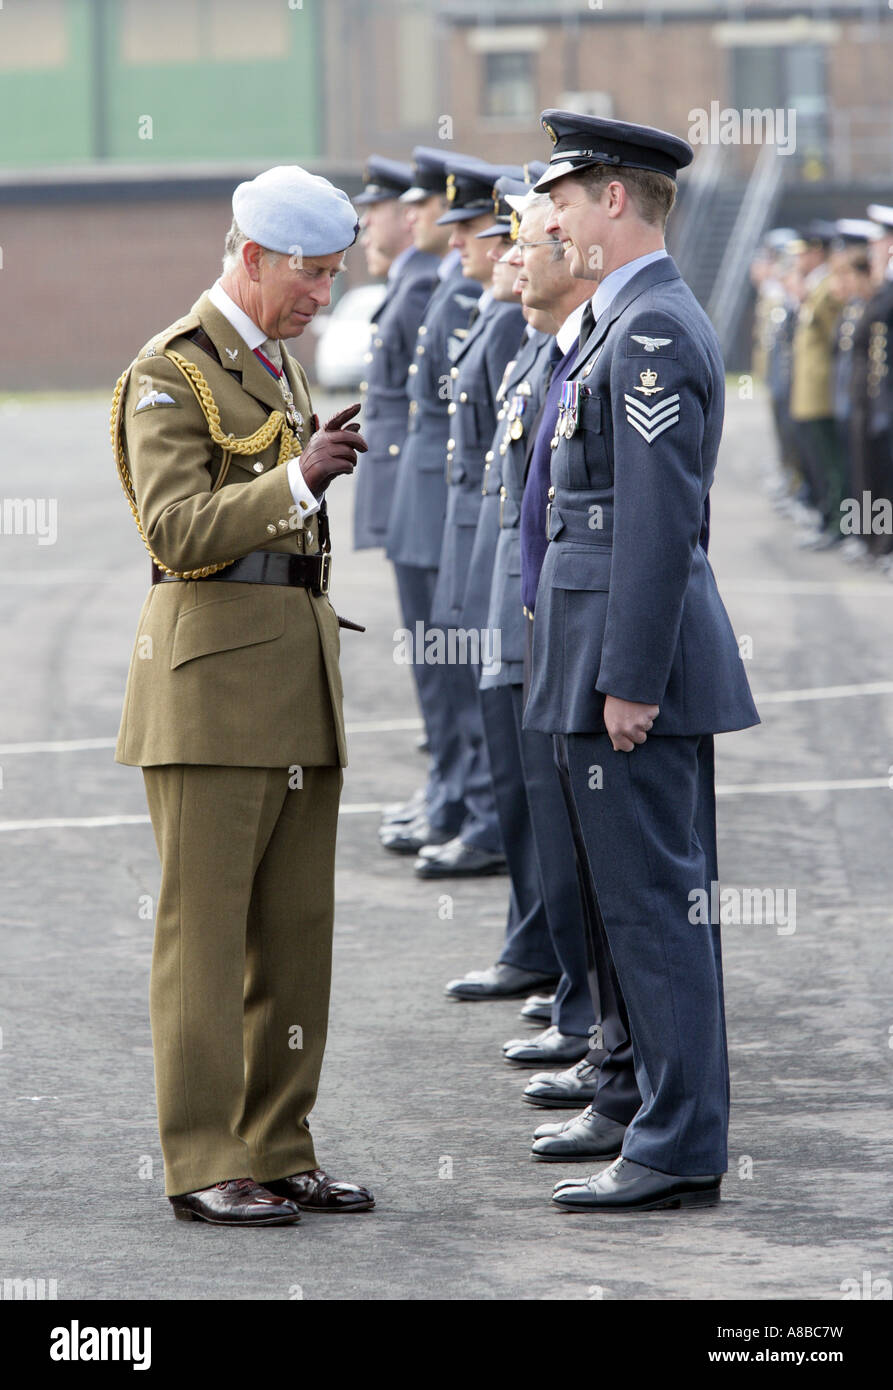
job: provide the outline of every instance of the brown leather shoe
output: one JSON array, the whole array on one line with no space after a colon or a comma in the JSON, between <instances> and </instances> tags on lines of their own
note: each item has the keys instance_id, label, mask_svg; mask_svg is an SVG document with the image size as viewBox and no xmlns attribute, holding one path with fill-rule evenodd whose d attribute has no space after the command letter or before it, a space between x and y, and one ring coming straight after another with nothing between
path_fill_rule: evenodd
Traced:
<instances>
[{"instance_id":1,"label":"brown leather shoe","mask_svg":"<svg viewBox=\"0 0 893 1390\"><path fill-rule=\"evenodd\" d=\"M331 1178L324 1170L318 1168L264 1184L269 1191L287 1198L303 1211L330 1213L341 1212L353 1212L371 1210L375 1204L373 1194L365 1187Z\"/></svg>"},{"instance_id":2,"label":"brown leather shoe","mask_svg":"<svg viewBox=\"0 0 893 1390\"><path fill-rule=\"evenodd\" d=\"M265 1225L294 1224L300 1220L300 1214L295 1201L274 1194L267 1188L247 1178L221 1182L207 1188L169 1197L175 1216L181 1220L203 1220L212 1224L227 1225Z\"/></svg>"}]
</instances>

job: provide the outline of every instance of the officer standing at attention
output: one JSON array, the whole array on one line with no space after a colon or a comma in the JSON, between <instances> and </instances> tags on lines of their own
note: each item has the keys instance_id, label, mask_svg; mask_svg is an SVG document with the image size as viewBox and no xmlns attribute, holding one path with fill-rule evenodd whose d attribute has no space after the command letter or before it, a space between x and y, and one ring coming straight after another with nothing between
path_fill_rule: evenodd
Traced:
<instances>
[{"instance_id":1,"label":"officer standing at attention","mask_svg":"<svg viewBox=\"0 0 893 1390\"><path fill-rule=\"evenodd\" d=\"M400 452L406 435L408 401L406 391L407 373L415 351L417 332L436 282L438 257L415 247L405 205L398 199L412 185L412 166L372 154L367 161L364 190L354 201L361 209L362 242L371 276L387 276L387 291L371 326L371 346L366 356L366 379L361 385L364 394L363 419L368 451L357 469L354 518L354 549L384 547Z\"/></svg>"},{"instance_id":2,"label":"officer standing at attention","mask_svg":"<svg viewBox=\"0 0 893 1390\"><path fill-rule=\"evenodd\" d=\"M467 335L470 316L483 291L479 283L464 277L458 251L448 248L451 228L437 222L446 210L446 152L421 145L413 150L414 184L402 196L416 249L440 258L435 289L419 326L413 359L408 369L407 388L409 398L407 436L400 456L385 550L394 567L404 626L412 634L428 630L442 544L447 492L444 465L450 421L448 414L450 367ZM413 667L430 751L427 785L407 803L384 815L379 833L383 846L394 853L417 854L423 845L442 843L454 838L467 814L462 793L462 745L455 719L451 683L456 677L446 666L415 661Z\"/></svg>"},{"instance_id":3,"label":"officer standing at attention","mask_svg":"<svg viewBox=\"0 0 893 1390\"><path fill-rule=\"evenodd\" d=\"M515 359L508 362L497 396L496 430L484 460L480 502L461 622L464 629L487 632L493 647L482 669L479 698L500 831L510 875L512 905L498 961L488 969L472 971L447 985L447 996L461 1001L524 995L537 984L560 976L561 968L551 940L533 842L533 834L514 722L510 668L518 675L518 658L512 663L511 632L497 620L491 622L491 592L498 541L503 464L509 445L522 450L525 429L529 426L540 401L534 397L535 366L549 340L549 334L538 331L528 323ZM502 303L518 303L511 236L512 210L507 197L529 193L530 183L502 176L494 184L494 224L476 235L491 246L493 298ZM522 1041L504 1056L513 1064L532 1065L543 1062L539 1040ZM579 1056L580 1039L555 1034L547 1042L559 1054L562 1047ZM519 603L517 616L510 612L509 621L516 627L521 616ZM544 172L546 165L539 164L535 173Z\"/></svg>"},{"instance_id":4,"label":"officer standing at attention","mask_svg":"<svg viewBox=\"0 0 893 1390\"><path fill-rule=\"evenodd\" d=\"M552 1200L564 1208L598 1211L716 1204L726 1163L729 1093L719 929L702 905L717 877L712 735L758 723L732 628L707 559L708 503L722 427L725 373L715 331L664 249L664 224L675 197L675 174L693 158L687 142L652 128L549 110L541 118L554 146L550 169L535 187L550 194L555 210L545 228L562 238L572 273L598 284L583 321L579 354L564 384L552 468L549 540L537 593L527 726L556 734L556 749L630 1024L641 1104L633 1116L601 1104L603 1064L592 1110L622 1129L619 1158L599 1174L558 1184Z\"/></svg>"},{"instance_id":5,"label":"officer standing at attention","mask_svg":"<svg viewBox=\"0 0 893 1390\"><path fill-rule=\"evenodd\" d=\"M477 240L477 233L494 225L493 191L496 180L504 174L523 180L523 169L499 167L454 156L448 160L447 196L449 207L438 224L451 227L450 246L459 251L463 274L485 286L470 330L451 367L451 398L448 408L452 422L446 451L447 508L437 584L432 605L432 623L446 634L465 627L463 615L467 588L475 583L469 565L482 497L484 458L496 427L497 395L507 363L515 356L525 325L520 304L496 301L490 289L494 262L488 257L488 241ZM479 664L466 660L450 667L454 717L462 740L462 793L467 815L457 836L443 845L423 846L413 868L418 876L427 878L504 872L505 863L478 697Z\"/></svg>"},{"instance_id":6,"label":"officer standing at attention","mask_svg":"<svg viewBox=\"0 0 893 1390\"><path fill-rule=\"evenodd\" d=\"M335 840L345 747L337 617L327 597L330 560L324 493L334 476L351 472L364 445L351 406L318 428L303 370L280 342L299 335L331 297L331 284L360 228L346 193L295 165L271 169L236 188L222 276L182 319L153 337L118 383L111 422L119 474L152 564L152 585L141 612L116 753L117 762L141 766L161 865L150 992L158 1113L167 1192L177 1217L227 1225L296 1223L300 1211L363 1211L375 1205L368 1189L333 1180L318 1166L307 1118L315 1102L327 1030L333 921Z\"/></svg>"}]
</instances>

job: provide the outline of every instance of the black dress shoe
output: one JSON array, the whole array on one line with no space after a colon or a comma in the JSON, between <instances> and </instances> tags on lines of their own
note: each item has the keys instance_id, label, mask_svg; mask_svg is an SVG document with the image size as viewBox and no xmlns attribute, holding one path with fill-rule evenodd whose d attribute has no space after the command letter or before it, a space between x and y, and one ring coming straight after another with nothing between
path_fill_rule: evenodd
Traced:
<instances>
[{"instance_id":1,"label":"black dress shoe","mask_svg":"<svg viewBox=\"0 0 893 1390\"><path fill-rule=\"evenodd\" d=\"M568 1162L588 1160L592 1158L607 1159L616 1157L620 1154L626 1126L596 1112L590 1106L583 1113L560 1126L542 1126L536 1131L531 1151L534 1158L541 1161L557 1161ZM543 1130L558 1131L545 1134Z\"/></svg>"},{"instance_id":2,"label":"black dress shoe","mask_svg":"<svg viewBox=\"0 0 893 1390\"><path fill-rule=\"evenodd\" d=\"M546 996L532 995L520 1012L519 1017L525 1020L550 1024L552 1020L552 1011L555 995Z\"/></svg>"},{"instance_id":3,"label":"black dress shoe","mask_svg":"<svg viewBox=\"0 0 893 1390\"><path fill-rule=\"evenodd\" d=\"M454 877L488 876L508 872L505 857L466 844L457 836L439 847L428 846L425 854L420 854L413 867L417 876L426 879Z\"/></svg>"},{"instance_id":4,"label":"black dress shoe","mask_svg":"<svg viewBox=\"0 0 893 1390\"><path fill-rule=\"evenodd\" d=\"M600 1211L624 1211L713 1206L719 1204L722 1175L688 1176L669 1175L620 1157L606 1169L582 1182L568 1179L556 1185L551 1201L569 1210Z\"/></svg>"},{"instance_id":5,"label":"black dress shoe","mask_svg":"<svg viewBox=\"0 0 893 1390\"><path fill-rule=\"evenodd\" d=\"M379 838L384 849L397 854L417 854L426 845L439 845L445 843L449 836L444 832L433 829L426 815L422 814L413 821L405 823L395 823L384 825L379 829Z\"/></svg>"},{"instance_id":6,"label":"black dress shoe","mask_svg":"<svg viewBox=\"0 0 893 1390\"><path fill-rule=\"evenodd\" d=\"M407 824L416 819L425 811L426 802L425 787L417 790L407 803L392 803L383 808L381 820L381 827L397 824Z\"/></svg>"},{"instance_id":7,"label":"black dress shoe","mask_svg":"<svg viewBox=\"0 0 893 1390\"><path fill-rule=\"evenodd\" d=\"M181 1220L202 1220L212 1224L245 1226L293 1224L301 1220L297 1204L287 1197L275 1195L270 1188L258 1184L250 1179L243 1178L218 1183L210 1187L169 1197L175 1216Z\"/></svg>"},{"instance_id":8,"label":"black dress shoe","mask_svg":"<svg viewBox=\"0 0 893 1390\"><path fill-rule=\"evenodd\" d=\"M538 1073L531 1078L522 1096L525 1102L542 1108L553 1109L571 1108L576 1110L594 1098L597 1089L599 1068L583 1059L574 1067L563 1071Z\"/></svg>"},{"instance_id":9,"label":"black dress shoe","mask_svg":"<svg viewBox=\"0 0 893 1390\"><path fill-rule=\"evenodd\" d=\"M332 1179L323 1169L314 1169L266 1184L270 1191L287 1198L296 1206L304 1211L327 1213L358 1212L373 1209L375 1204L373 1195L367 1188L352 1183Z\"/></svg>"},{"instance_id":10,"label":"black dress shoe","mask_svg":"<svg viewBox=\"0 0 893 1390\"><path fill-rule=\"evenodd\" d=\"M586 1056L590 1049L589 1037L562 1034L557 1027L551 1026L530 1040L511 1040L503 1045L504 1060L514 1065L530 1066L551 1063L562 1063L575 1062Z\"/></svg>"},{"instance_id":11,"label":"black dress shoe","mask_svg":"<svg viewBox=\"0 0 893 1390\"><path fill-rule=\"evenodd\" d=\"M430 745L426 735L421 735L415 742L416 751L422 754L426 754L430 752Z\"/></svg>"},{"instance_id":12,"label":"black dress shoe","mask_svg":"<svg viewBox=\"0 0 893 1390\"><path fill-rule=\"evenodd\" d=\"M501 962L485 970L468 972L465 977L451 981L446 985L445 994L457 1000L473 1000L517 997L525 994L534 986L549 983L549 977L515 967Z\"/></svg>"}]
</instances>

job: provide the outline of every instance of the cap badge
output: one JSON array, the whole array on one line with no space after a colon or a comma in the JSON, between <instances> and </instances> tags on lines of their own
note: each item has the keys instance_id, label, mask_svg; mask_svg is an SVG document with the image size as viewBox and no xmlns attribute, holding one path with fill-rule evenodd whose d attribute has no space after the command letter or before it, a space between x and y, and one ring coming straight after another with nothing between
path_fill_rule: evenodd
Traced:
<instances>
[{"instance_id":1,"label":"cap badge","mask_svg":"<svg viewBox=\"0 0 893 1390\"><path fill-rule=\"evenodd\" d=\"M558 136L553 126L548 122L543 121L543 127L552 140L553 145L557 143Z\"/></svg>"},{"instance_id":2,"label":"cap badge","mask_svg":"<svg viewBox=\"0 0 893 1390\"><path fill-rule=\"evenodd\" d=\"M449 203L455 202L458 192L454 173L448 173L446 181L446 196Z\"/></svg>"}]
</instances>

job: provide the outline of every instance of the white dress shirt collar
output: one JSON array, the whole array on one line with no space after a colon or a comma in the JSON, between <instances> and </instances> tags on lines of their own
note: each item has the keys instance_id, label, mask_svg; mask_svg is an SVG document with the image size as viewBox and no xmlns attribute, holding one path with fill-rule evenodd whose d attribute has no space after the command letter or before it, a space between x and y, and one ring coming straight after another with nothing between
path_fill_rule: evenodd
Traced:
<instances>
[{"instance_id":1,"label":"white dress shirt collar","mask_svg":"<svg viewBox=\"0 0 893 1390\"><path fill-rule=\"evenodd\" d=\"M208 297L214 305L227 320L251 350L262 346L267 336L231 298L223 289L219 278L208 292Z\"/></svg>"},{"instance_id":2,"label":"white dress shirt collar","mask_svg":"<svg viewBox=\"0 0 893 1390\"><path fill-rule=\"evenodd\" d=\"M579 337L581 320L587 301L584 300L570 312L556 334L556 341L564 357Z\"/></svg>"}]
</instances>

